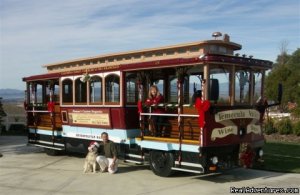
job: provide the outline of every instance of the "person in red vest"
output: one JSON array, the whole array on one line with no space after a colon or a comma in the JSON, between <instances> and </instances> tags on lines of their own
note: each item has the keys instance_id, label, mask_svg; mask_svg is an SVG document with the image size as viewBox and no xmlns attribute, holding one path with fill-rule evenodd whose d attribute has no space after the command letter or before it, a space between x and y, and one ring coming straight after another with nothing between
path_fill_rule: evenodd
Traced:
<instances>
[{"instance_id":1,"label":"person in red vest","mask_svg":"<svg viewBox=\"0 0 300 195\"><path fill-rule=\"evenodd\" d=\"M152 85L149 90L148 98L147 99L145 103L148 107L152 106L151 109L152 109L152 113L157 114L165 113L164 112L164 108L158 106L159 104L164 103L164 99L162 95L160 93L156 85ZM150 121L149 130L154 136L161 136L162 130L163 129L161 129L163 121L163 117L161 116L151 116L151 120L148 121ZM154 123L151 125L152 121Z\"/></svg>"}]
</instances>

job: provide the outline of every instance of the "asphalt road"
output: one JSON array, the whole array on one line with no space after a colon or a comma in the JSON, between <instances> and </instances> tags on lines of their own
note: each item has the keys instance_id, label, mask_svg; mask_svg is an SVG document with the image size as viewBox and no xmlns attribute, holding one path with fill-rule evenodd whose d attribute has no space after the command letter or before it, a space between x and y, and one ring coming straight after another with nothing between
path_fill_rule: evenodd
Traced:
<instances>
[{"instance_id":1,"label":"asphalt road","mask_svg":"<svg viewBox=\"0 0 300 195\"><path fill-rule=\"evenodd\" d=\"M260 188L270 190L274 188L281 190L280 188L286 189L290 187L299 189L300 185L300 174L288 174L246 169L239 168L222 174L208 175L197 175L188 173L178 172L174 176L167 178L158 177L152 173L148 166L145 166L121 163L120 168L118 173L113 175L107 173L83 174L84 157L71 155L51 156L47 156L42 149L26 145L26 137L10 136L0 136L0 152L3 156L0 159L0 194L20 194L24 195L45 194L105 194L109 195L116 194L120 195L127 194L133 195L150 194L160 195L161 194L170 194L174 195L181 194L185 195L192 194L203 195L232 194L230 190L246 187L243 189L254 190Z\"/></svg>"}]
</instances>

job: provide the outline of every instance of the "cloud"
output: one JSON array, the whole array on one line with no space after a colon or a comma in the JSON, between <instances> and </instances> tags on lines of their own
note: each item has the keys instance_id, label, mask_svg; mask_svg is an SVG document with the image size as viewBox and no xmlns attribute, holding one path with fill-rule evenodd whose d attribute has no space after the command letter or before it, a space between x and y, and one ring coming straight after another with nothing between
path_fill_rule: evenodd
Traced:
<instances>
[{"instance_id":1,"label":"cloud","mask_svg":"<svg viewBox=\"0 0 300 195\"><path fill-rule=\"evenodd\" d=\"M286 1L256 0L245 2L234 0L191 1L171 0L150 1L128 0L121 1L117 0L104 1L94 0L81 1L67 0L62 1L56 0L49 1L45 0L1 0L0 9L0 75L0 89L8 82L11 88L23 88L22 77L46 72L40 65L61 61L93 56L111 52L125 51L207 39L211 39L211 32L218 31L229 34L232 41L242 44L245 52L264 59L275 60L278 53L278 44L283 40L289 41L292 51L299 46L300 22L299 8L300 2L292 0Z\"/></svg>"}]
</instances>

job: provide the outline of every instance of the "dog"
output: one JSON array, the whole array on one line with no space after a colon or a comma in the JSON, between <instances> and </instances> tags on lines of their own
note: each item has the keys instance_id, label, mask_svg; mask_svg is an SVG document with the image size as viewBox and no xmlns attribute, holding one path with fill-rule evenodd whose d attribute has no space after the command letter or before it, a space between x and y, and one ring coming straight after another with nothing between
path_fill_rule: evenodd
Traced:
<instances>
[{"instance_id":1,"label":"dog","mask_svg":"<svg viewBox=\"0 0 300 195\"><path fill-rule=\"evenodd\" d=\"M84 171L82 172L86 173L90 171L93 171L91 172L96 173L97 163L96 158L98 155L98 153L99 143L95 142L92 142L88 148L88 153L85 159L84 167Z\"/></svg>"}]
</instances>

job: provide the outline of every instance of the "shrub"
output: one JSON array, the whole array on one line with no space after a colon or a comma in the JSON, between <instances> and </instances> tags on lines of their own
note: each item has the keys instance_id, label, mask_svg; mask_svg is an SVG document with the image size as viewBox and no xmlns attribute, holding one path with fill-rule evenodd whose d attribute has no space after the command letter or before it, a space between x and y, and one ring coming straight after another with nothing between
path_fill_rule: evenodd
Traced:
<instances>
[{"instance_id":1,"label":"shrub","mask_svg":"<svg viewBox=\"0 0 300 195\"><path fill-rule=\"evenodd\" d=\"M298 136L300 136L300 121L296 122L293 126L293 133Z\"/></svg>"},{"instance_id":2,"label":"shrub","mask_svg":"<svg viewBox=\"0 0 300 195\"><path fill-rule=\"evenodd\" d=\"M296 107L296 108L292 110L291 115L292 117L296 118L300 118L300 106Z\"/></svg>"},{"instance_id":3,"label":"shrub","mask_svg":"<svg viewBox=\"0 0 300 195\"><path fill-rule=\"evenodd\" d=\"M284 119L282 119L278 121L275 125L278 130L278 131L281 135L285 135L293 133L292 124L290 119L288 118Z\"/></svg>"},{"instance_id":4,"label":"shrub","mask_svg":"<svg viewBox=\"0 0 300 195\"><path fill-rule=\"evenodd\" d=\"M268 135L272 134L277 132L277 130L274 125L274 120L270 118L271 119L269 119L265 122L264 129L264 133Z\"/></svg>"}]
</instances>

